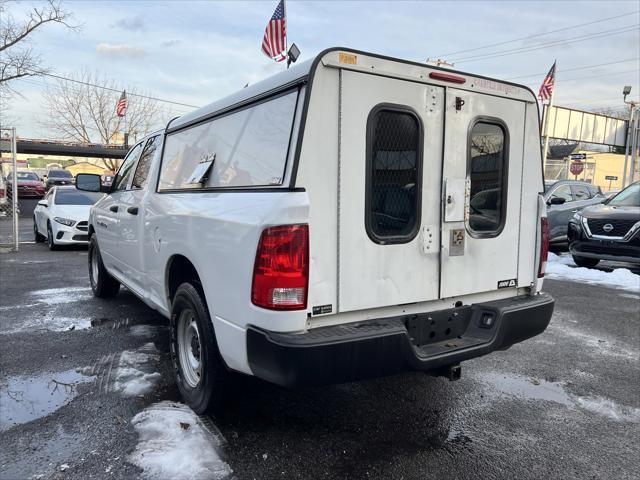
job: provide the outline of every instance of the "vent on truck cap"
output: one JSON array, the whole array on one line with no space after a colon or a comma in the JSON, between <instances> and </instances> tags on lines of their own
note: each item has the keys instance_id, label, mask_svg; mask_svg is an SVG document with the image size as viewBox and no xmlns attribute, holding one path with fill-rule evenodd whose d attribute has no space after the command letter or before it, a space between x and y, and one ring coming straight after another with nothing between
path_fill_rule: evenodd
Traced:
<instances>
[{"instance_id":1,"label":"vent on truck cap","mask_svg":"<svg viewBox=\"0 0 640 480\"><path fill-rule=\"evenodd\" d=\"M297 310L306 309L307 303L309 263L309 242L308 225L289 225L270 227L263 231L259 242L255 260L252 289L252 303L257 306L268 309L277 310Z\"/></svg>"}]
</instances>

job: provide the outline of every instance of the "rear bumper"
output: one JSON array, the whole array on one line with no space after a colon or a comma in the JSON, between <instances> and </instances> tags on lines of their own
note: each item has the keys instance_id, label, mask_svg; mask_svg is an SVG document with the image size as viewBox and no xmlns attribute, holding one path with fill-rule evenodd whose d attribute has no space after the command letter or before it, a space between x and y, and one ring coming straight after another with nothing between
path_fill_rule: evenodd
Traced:
<instances>
[{"instance_id":1,"label":"rear bumper","mask_svg":"<svg viewBox=\"0 0 640 480\"><path fill-rule=\"evenodd\" d=\"M524 296L425 314L404 316L314 329L302 334L276 333L253 327L247 329L247 355L252 372L258 377L276 384L289 387L341 383L417 370L437 372L452 365L502 349L539 334L548 326L554 307L554 299L546 293L534 296ZM431 329L452 327L457 321L460 334L440 340L437 333L430 341ZM491 318L491 327L481 325L486 318Z\"/></svg>"}]
</instances>

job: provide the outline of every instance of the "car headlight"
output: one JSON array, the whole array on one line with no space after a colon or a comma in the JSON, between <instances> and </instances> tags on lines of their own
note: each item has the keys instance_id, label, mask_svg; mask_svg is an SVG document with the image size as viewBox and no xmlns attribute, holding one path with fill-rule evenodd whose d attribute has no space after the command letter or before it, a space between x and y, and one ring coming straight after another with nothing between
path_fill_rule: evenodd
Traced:
<instances>
[{"instance_id":1,"label":"car headlight","mask_svg":"<svg viewBox=\"0 0 640 480\"><path fill-rule=\"evenodd\" d=\"M68 219L60 217L54 217L54 219L56 222L70 227L74 225L77 222L74 220Z\"/></svg>"},{"instance_id":2,"label":"car headlight","mask_svg":"<svg viewBox=\"0 0 640 480\"><path fill-rule=\"evenodd\" d=\"M582 220L583 216L580 212L576 212L575 214L574 212L573 218L579 222Z\"/></svg>"}]
</instances>

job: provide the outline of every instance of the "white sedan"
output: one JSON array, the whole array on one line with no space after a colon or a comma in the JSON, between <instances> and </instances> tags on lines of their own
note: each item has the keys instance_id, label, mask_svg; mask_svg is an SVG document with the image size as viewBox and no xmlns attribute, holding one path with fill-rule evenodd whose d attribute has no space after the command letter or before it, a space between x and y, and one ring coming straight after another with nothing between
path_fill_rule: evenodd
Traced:
<instances>
[{"instance_id":1,"label":"white sedan","mask_svg":"<svg viewBox=\"0 0 640 480\"><path fill-rule=\"evenodd\" d=\"M88 220L91 206L101 198L103 194L77 190L74 186L68 187L53 187L37 205L34 211L34 233L36 242L43 242L46 238L49 249L54 250L60 245L79 244L86 244L88 240Z\"/></svg>"}]
</instances>

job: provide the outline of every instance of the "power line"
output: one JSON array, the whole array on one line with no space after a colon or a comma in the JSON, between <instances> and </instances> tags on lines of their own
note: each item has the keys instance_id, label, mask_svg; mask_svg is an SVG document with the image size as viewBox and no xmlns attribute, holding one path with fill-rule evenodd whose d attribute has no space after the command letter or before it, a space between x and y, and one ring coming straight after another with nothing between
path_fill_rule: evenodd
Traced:
<instances>
[{"instance_id":1,"label":"power line","mask_svg":"<svg viewBox=\"0 0 640 480\"><path fill-rule=\"evenodd\" d=\"M554 41L546 44L541 44L536 46L524 47L508 50L493 52L481 55L468 57L457 59L452 59L453 62L461 62L478 61L505 56L517 54L571 43L598 38L616 35L632 31L636 31L639 24L635 24L625 27L607 30L591 34Z\"/></svg>"},{"instance_id":2,"label":"power line","mask_svg":"<svg viewBox=\"0 0 640 480\"><path fill-rule=\"evenodd\" d=\"M24 69L24 71L32 73L36 75L41 75L75 83L102 89L119 93L121 93L121 90L108 87L87 82L41 71L28 69ZM163 99L134 93L129 93L128 91L127 95L158 101L171 104L183 106L191 108L200 108L200 107L192 105ZM7 66L5 62L0 62Z\"/></svg>"},{"instance_id":3,"label":"power line","mask_svg":"<svg viewBox=\"0 0 640 480\"><path fill-rule=\"evenodd\" d=\"M439 58L462 53L466 53L496 46L504 45L518 41L542 36L563 31L574 29L585 26L600 23L638 13L640 13L640 10L634 11L619 15L572 26L565 27L563 28L542 33L529 35L524 37L520 37L512 40L495 43L469 49L452 52L445 54L431 56L428 58Z\"/></svg>"},{"instance_id":4,"label":"power line","mask_svg":"<svg viewBox=\"0 0 640 480\"><path fill-rule=\"evenodd\" d=\"M604 66L622 63L640 60L640 57L636 57L623 60L610 62L591 65L584 66L580 67L560 69L556 73L565 73L563 72L582 70ZM547 75L547 71L538 73L522 75L514 77L507 78L504 80L512 80L537 76L543 75Z\"/></svg>"}]
</instances>

